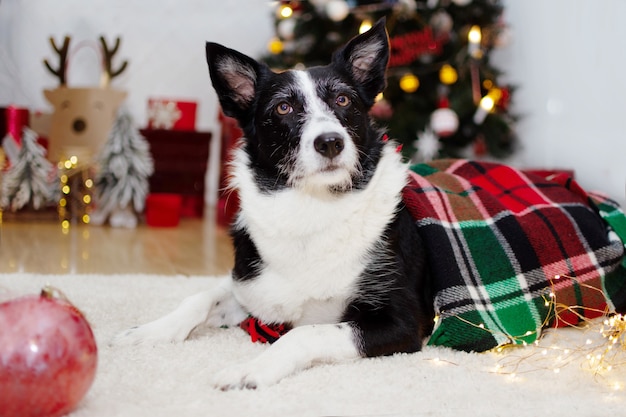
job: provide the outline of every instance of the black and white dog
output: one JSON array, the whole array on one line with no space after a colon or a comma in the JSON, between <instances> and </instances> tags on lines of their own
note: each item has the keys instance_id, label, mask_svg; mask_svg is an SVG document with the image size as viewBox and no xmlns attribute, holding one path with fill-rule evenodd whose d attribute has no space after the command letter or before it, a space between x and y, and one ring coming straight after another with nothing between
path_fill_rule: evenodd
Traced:
<instances>
[{"instance_id":1,"label":"black and white dog","mask_svg":"<svg viewBox=\"0 0 626 417\"><path fill-rule=\"evenodd\" d=\"M219 288L188 297L173 313L119 335L116 342L137 343L184 340L196 326L205 323L216 326L237 325L250 315L265 323L280 323L292 328L254 360L225 370L216 376L215 385L223 389L253 388L274 384L286 376L318 362L336 362L359 357L418 351L432 329L433 317L431 286L424 250L413 221L401 202L401 192L407 181L407 169L393 143L383 140L384 132L374 127L367 114L378 94L383 90L390 46L383 19L369 31L358 36L336 52L330 65L276 73L250 57L217 44L207 42L206 49L211 79L224 112L237 119L245 135L232 164L232 187L240 193L240 210L231 231L235 249L235 263L232 276L220 283Z\"/></svg>"}]
</instances>

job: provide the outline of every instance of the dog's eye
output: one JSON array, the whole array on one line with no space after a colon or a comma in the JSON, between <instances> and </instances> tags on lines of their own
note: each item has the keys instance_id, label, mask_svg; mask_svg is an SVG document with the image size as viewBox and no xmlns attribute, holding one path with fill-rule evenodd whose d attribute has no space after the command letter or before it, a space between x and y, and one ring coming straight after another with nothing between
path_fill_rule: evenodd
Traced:
<instances>
[{"instance_id":1,"label":"dog's eye","mask_svg":"<svg viewBox=\"0 0 626 417\"><path fill-rule=\"evenodd\" d=\"M276 110L277 113L282 116L290 113L294 110L293 109L289 104L285 102L281 102L281 103L277 105Z\"/></svg>"},{"instance_id":2,"label":"dog's eye","mask_svg":"<svg viewBox=\"0 0 626 417\"><path fill-rule=\"evenodd\" d=\"M350 99L348 96L344 95L339 95L336 99L336 104L342 107L345 107L349 105L350 103Z\"/></svg>"}]
</instances>

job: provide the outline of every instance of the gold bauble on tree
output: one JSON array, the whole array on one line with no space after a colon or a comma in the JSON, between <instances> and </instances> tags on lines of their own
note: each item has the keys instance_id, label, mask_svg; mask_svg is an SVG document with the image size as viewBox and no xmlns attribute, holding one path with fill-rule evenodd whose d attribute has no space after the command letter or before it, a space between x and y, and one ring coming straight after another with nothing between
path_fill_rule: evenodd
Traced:
<instances>
[{"instance_id":1,"label":"gold bauble on tree","mask_svg":"<svg viewBox=\"0 0 626 417\"><path fill-rule=\"evenodd\" d=\"M457 72L455 68L449 64L444 64L441 68L439 72L439 76L440 80L443 84L448 85L454 84L458 80L458 76Z\"/></svg>"},{"instance_id":2,"label":"gold bauble on tree","mask_svg":"<svg viewBox=\"0 0 626 417\"><path fill-rule=\"evenodd\" d=\"M416 91L419 87L420 83L418 77L413 74L407 74L402 76L399 81L399 85L402 90L407 93L412 93Z\"/></svg>"}]
</instances>

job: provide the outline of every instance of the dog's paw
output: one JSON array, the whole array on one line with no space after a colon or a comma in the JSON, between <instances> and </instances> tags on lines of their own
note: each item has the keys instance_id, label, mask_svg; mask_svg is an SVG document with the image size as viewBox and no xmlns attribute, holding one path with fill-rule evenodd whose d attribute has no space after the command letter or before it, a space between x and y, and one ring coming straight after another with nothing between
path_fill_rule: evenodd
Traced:
<instances>
[{"instance_id":1,"label":"dog's paw","mask_svg":"<svg viewBox=\"0 0 626 417\"><path fill-rule=\"evenodd\" d=\"M259 380L249 373L244 366L231 366L215 374L213 378L213 385L218 388L224 391L236 389L255 389L259 388Z\"/></svg>"},{"instance_id":2,"label":"dog's paw","mask_svg":"<svg viewBox=\"0 0 626 417\"><path fill-rule=\"evenodd\" d=\"M268 363L261 363L257 360L242 364L229 367L215 374L212 381L214 386L224 391L239 389L257 389L273 385L279 382L285 376L290 372L278 364Z\"/></svg>"},{"instance_id":3,"label":"dog's paw","mask_svg":"<svg viewBox=\"0 0 626 417\"><path fill-rule=\"evenodd\" d=\"M116 335L109 343L110 346L152 345L167 343L181 342L185 340L189 332L180 331L176 326L169 326L165 323L156 321L131 328Z\"/></svg>"}]
</instances>

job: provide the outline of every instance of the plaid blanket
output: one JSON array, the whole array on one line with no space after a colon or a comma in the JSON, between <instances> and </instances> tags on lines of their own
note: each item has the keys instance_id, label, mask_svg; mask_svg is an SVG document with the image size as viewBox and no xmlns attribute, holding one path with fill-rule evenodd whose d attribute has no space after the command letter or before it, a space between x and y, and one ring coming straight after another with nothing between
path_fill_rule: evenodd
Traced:
<instances>
[{"instance_id":1,"label":"plaid blanket","mask_svg":"<svg viewBox=\"0 0 626 417\"><path fill-rule=\"evenodd\" d=\"M435 306L438 319L429 343L469 351L484 351L503 344L531 343L539 337L543 327L574 324L583 319L598 316L618 305L626 305L626 262L624 258L624 242L626 238L626 218L616 203L604 197L588 194L571 179L563 176L548 180L531 174L525 174L505 165L459 160L440 160L413 166L409 183L404 192L404 202L414 218L420 234L425 242L435 284Z\"/></svg>"}]
</instances>

